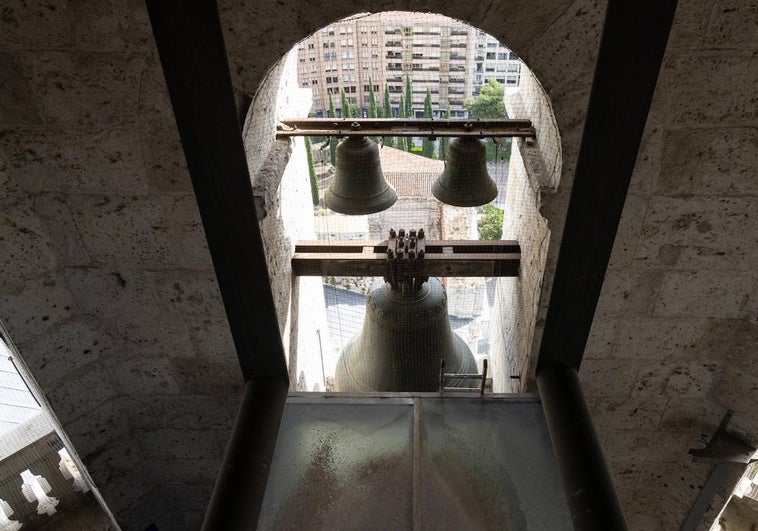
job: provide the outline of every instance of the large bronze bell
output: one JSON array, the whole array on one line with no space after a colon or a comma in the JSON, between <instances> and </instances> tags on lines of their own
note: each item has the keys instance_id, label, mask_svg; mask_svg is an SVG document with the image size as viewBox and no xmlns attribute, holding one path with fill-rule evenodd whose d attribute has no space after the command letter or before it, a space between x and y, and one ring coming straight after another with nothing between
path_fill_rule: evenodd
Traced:
<instances>
[{"instance_id":1,"label":"large bronze bell","mask_svg":"<svg viewBox=\"0 0 758 531\"><path fill-rule=\"evenodd\" d=\"M367 297L366 314L361 333L348 343L338 361L336 372L336 390L346 392L431 392L439 389L440 358L445 361L445 372L458 374L465 373L477 373L477 365L470 350L461 337L452 331L447 314L447 296L439 279L431 278L417 290L409 289L402 284L394 289L389 282L371 292ZM465 380L446 380L446 386L466 386Z\"/></svg>"},{"instance_id":2,"label":"large bronze bell","mask_svg":"<svg viewBox=\"0 0 758 531\"><path fill-rule=\"evenodd\" d=\"M453 206L468 207L484 205L495 199L498 193L497 186L488 174L486 164L486 147L479 139L471 137L460 137L453 140L449 146L445 169L432 188L433 195L442 202Z\"/></svg>"},{"instance_id":3,"label":"large bronze bell","mask_svg":"<svg viewBox=\"0 0 758 531\"><path fill-rule=\"evenodd\" d=\"M336 171L332 182L325 195L325 203L327 208L340 213L354 215L369 214L374 213L387 209L397 201L397 194L384 178L381 168L379 156L379 149L376 143L364 137L348 137L336 147Z\"/></svg>"}]
</instances>

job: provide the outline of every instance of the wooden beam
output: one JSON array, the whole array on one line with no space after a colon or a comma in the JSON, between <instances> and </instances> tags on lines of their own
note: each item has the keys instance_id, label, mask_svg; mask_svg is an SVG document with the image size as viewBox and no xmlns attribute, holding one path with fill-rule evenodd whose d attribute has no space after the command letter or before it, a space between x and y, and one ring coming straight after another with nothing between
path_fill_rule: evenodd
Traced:
<instances>
[{"instance_id":1,"label":"wooden beam","mask_svg":"<svg viewBox=\"0 0 758 531\"><path fill-rule=\"evenodd\" d=\"M607 267L657 80L676 6L676 0L650 0L639 2L609 0L588 108L584 132L559 253L538 361L537 372L544 366L553 364L579 368Z\"/></svg>"},{"instance_id":2,"label":"wooden beam","mask_svg":"<svg viewBox=\"0 0 758 531\"><path fill-rule=\"evenodd\" d=\"M513 241L425 240L423 259L387 259L388 240L378 241L346 241L336 242L314 241L301 241L296 244L292 260L293 275L304 276L384 276L401 273L405 276L426 277L518 277L521 256L519 242Z\"/></svg>"}]
</instances>

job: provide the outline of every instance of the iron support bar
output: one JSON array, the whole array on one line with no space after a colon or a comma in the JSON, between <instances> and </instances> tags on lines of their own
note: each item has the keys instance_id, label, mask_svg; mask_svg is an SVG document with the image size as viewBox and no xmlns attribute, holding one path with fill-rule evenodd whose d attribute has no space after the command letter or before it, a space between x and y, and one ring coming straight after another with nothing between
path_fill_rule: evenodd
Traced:
<instances>
[{"instance_id":1,"label":"iron support bar","mask_svg":"<svg viewBox=\"0 0 758 531\"><path fill-rule=\"evenodd\" d=\"M578 531L620 531L628 529L595 432L576 371L572 367L550 365L541 367L536 379L554 452L557 460L574 527Z\"/></svg>"},{"instance_id":2,"label":"iron support bar","mask_svg":"<svg viewBox=\"0 0 758 531\"><path fill-rule=\"evenodd\" d=\"M146 0L147 7L205 233L243 376L248 382L240 411L205 518L203 530L255 529L262 501L288 387L288 376L255 207L217 8L215 0Z\"/></svg>"},{"instance_id":3,"label":"iron support bar","mask_svg":"<svg viewBox=\"0 0 758 531\"><path fill-rule=\"evenodd\" d=\"M579 369L622 212L676 7L676 0L650 0L639 2L609 0L588 107L584 131L545 322L538 364L564 364Z\"/></svg>"},{"instance_id":4,"label":"iron support bar","mask_svg":"<svg viewBox=\"0 0 758 531\"><path fill-rule=\"evenodd\" d=\"M423 259L411 260L391 260L394 274L421 277L518 277L521 256L518 241L425 240ZM388 241L345 241L341 242L301 241L297 243L291 262L293 275L304 276L386 276L388 272Z\"/></svg>"},{"instance_id":5,"label":"iron support bar","mask_svg":"<svg viewBox=\"0 0 758 531\"><path fill-rule=\"evenodd\" d=\"M203 531L230 530L254 530L257 526L257 521L263 500L270 467L288 391L288 383L276 380L254 380L247 383L237 418L222 464L218 479L202 527Z\"/></svg>"},{"instance_id":6,"label":"iron support bar","mask_svg":"<svg viewBox=\"0 0 758 531\"><path fill-rule=\"evenodd\" d=\"M310 119L284 119L277 127L276 138L281 139L297 136L334 136L339 137L352 136L433 137L457 137L470 136L479 138L492 137L517 137L534 138L536 134L530 120L489 120L412 119L414 120L388 118L382 119L373 118L369 119L353 118L344 119L324 118L314 118Z\"/></svg>"}]
</instances>

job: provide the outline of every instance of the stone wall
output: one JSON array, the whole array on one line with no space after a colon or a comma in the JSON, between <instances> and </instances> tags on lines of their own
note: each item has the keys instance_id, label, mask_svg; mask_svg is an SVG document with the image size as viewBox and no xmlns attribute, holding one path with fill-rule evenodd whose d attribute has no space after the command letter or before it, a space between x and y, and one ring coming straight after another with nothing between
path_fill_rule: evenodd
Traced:
<instances>
[{"instance_id":1,"label":"stone wall","mask_svg":"<svg viewBox=\"0 0 758 531\"><path fill-rule=\"evenodd\" d=\"M3 4L0 32L0 315L123 529L141 529L156 521L161 529L198 529L235 414L242 382L143 3L132 0L120 4L30 3L12 0ZM758 279L755 266L755 161L756 11L747 0L681 0L581 375L632 529L676 529L710 469L690 464L687 452L702 433L711 433L728 406L735 410L732 428L752 443L758 436L758 375L752 362L758 318ZM537 324L544 314L583 125L605 5L601 0L458 2L448 0L279 3L265 0L254 3L220 1L220 10L235 88L254 97L266 75L296 42L329 23L355 13L403 8L437 12L464 20L496 36L525 61L550 97L560 135L563 164L557 192L541 196L541 210L551 234Z\"/></svg>"}]
</instances>

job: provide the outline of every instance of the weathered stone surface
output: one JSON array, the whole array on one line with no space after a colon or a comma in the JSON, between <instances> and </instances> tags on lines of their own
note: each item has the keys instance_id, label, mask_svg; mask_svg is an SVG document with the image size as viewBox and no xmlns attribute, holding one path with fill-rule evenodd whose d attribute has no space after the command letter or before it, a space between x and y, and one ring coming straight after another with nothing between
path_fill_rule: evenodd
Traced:
<instances>
[{"instance_id":1,"label":"weathered stone surface","mask_svg":"<svg viewBox=\"0 0 758 531\"><path fill-rule=\"evenodd\" d=\"M683 51L668 59L664 66L659 84L668 94L667 116L669 124L678 126L685 125L697 126L712 125L739 124L756 119L756 110L754 89L757 74L751 66L752 53L731 50L707 51Z\"/></svg>"},{"instance_id":2,"label":"weathered stone surface","mask_svg":"<svg viewBox=\"0 0 758 531\"><path fill-rule=\"evenodd\" d=\"M644 317L619 320L615 346L612 352L613 357L636 359L654 359L667 360L675 357L692 359L695 355L695 347L707 324L707 319L699 319L675 318L669 319Z\"/></svg>"},{"instance_id":3,"label":"weathered stone surface","mask_svg":"<svg viewBox=\"0 0 758 531\"><path fill-rule=\"evenodd\" d=\"M603 317L612 316L643 316L652 315L660 293L663 277L661 271L625 270L608 270L602 289L595 314Z\"/></svg>"},{"instance_id":4,"label":"weathered stone surface","mask_svg":"<svg viewBox=\"0 0 758 531\"><path fill-rule=\"evenodd\" d=\"M640 370L637 364L621 359L594 359L590 358L583 361L579 376L586 396L615 396L627 393L631 390L636 374Z\"/></svg>"},{"instance_id":5,"label":"weathered stone surface","mask_svg":"<svg viewBox=\"0 0 758 531\"><path fill-rule=\"evenodd\" d=\"M44 223L35 213L30 201L24 201L11 205L5 205L0 214L0 271L6 272L0 281L0 285L4 292L17 292L24 286L26 282L50 271L57 266L58 261L49 241L49 236Z\"/></svg>"},{"instance_id":6,"label":"weathered stone surface","mask_svg":"<svg viewBox=\"0 0 758 531\"><path fill-rule=\"evenodd\" d=\"M707 395L717 375L718 363L714 361L692 361L675 359L671 360L650 361L641 368L633 387L632 394L642 396L671 396L689 398L703 397Z\"/></svg>"},{"instance_id":7,"label":"weathered stone surface","mask_svg":"<svg viewBox=\"0 0 758 531\"><path fill-rule=\"evenodd\" d=\"M4 294L0 296L0 316L15 341L22 342L29 340L43 333L61 321L70 317L77 311L76 305L69 289L65 284L65 280L58 276L48 275L29 282L22 287L19 292L9 292L4 290Z\"/></svg>"},{"instance_id":8,"label":"weathered stone surface","mask_svg":"<svg viewBox=\"0 0 758 531\"><path fill-rule=\"evenodd\" d=\"M683 457L687 456L688 449L695 447L699 433L657 430L644 431L636 430L611 430L604 433L603 446L609 460L622 460L626 462L634 462L640 464L653 462L662 463L678 463ZM639 470L635 475L639 476Z\"/></svg>"},{"instance_id":9,"label":"weathered stone surface","mask_svg":"<svg viewBox=\"0 0 758 531\"><path fill-rule=\"evenodd\" d=\"M595 421L601 432L610 429L618 429L631 430L635 429L646 430L652 430L657 427L667 402L667 398L628 397L623 395L618 397L589 399L588 405Z\"/></svg>"},{"instance_id":10,"label":"weathered stone surface","mask_svg":"<svg viewBox=\"0 0 758 531\"><path fill-rule=\"evenodd\" d=\"M103 363L96 362L69 373L69 377L55 385L48 385L45 394L60 421L66 423L86 414L117 395L117 389L108 371Z\"/></svg>"},{"instance_id":11,"label":"weathered stone surface","mask_svg":"<svg viewBox=\"0 0 758 531\"><path fill-rule=\"evenodd\" d=\"M660 299L655 306L655 314L664 317L717 317L738 318L755 314L756 302L752 297L756 292L756 282L758 282L758 273L751 272L711 271L699 271L673 272L667 273L662 283Z\"/></svg>"},{"instance_id":12,"label":"weathered stone surface","mask_svg":"<svg viewBox=\"0 0 758 531\"><path fill-rule=\"evenodd\" d=\"M7 126L31 125L40 124L42 120L39 105L35 99L34 94L29 88L27 81L24 77L19 65L12 55L0 53L0 127Z\"/></svg>"},{"instance_id":13,"label":"weathered stone surface","mask_svg":"<svg viewBox=\"0 0 758 531\"><path fill-rule=\"evenodd\" d=\"M157 421L163 428L186 429L223 429L234 424L238 403L230 394L210 395L183 395L176 396L158 396L153 399L153 405L156 412Z\"/></svg>"},{"instance_id":14,"label":"weathered stone surface","mask_svg":"<svg viewBox=\"0 0 758 531\"><path fill-rule=\"evenodd\" d=\"M170 360L163 358L141 358L137 357L119 362L114 366L114 376L120 392L127 395L156 395L175 394L179 393L179 386L173 374Z\"/></svg>"},{"instance_id":15,"label":"weathered stone surface","mask_svg":"<svg viewBox=\"0 0 758 531\"><path fill-rule=\"evenodd\" d=\"M666 195L711 195L743 197L747 195L758 196L758 181L755 168L758 149L758 132L752 126L738 128L696 129L672 130L666 135L664 145L663 164L656 180L656 192Z\"/></svg>"},{"instance_id":16,"label":"weathered stone surface","mask_svg":"<svg viewBox=\"0 0 758 531\"><path fill-rule=\"evenodd\" d=\"M704 41L705 46L716 48L731 48L736 49L745 48L754 50L758 49L758 8L754 2L734 0L717 0L711 15Z\"/></svg>"},{"instance_id":17,"label":"weathered stone surface","mask_svg":"<svg viewBox=\"0 0 758 531\"><path fill-rule=\"evenodd\" d=\"M168 459L176 458L181 459L189 459L220 458L223 451L213 430L201 429L158 429L156 430L138 430L137 434L141 447L147 458Z\"/></svg>"}]
</instances>

